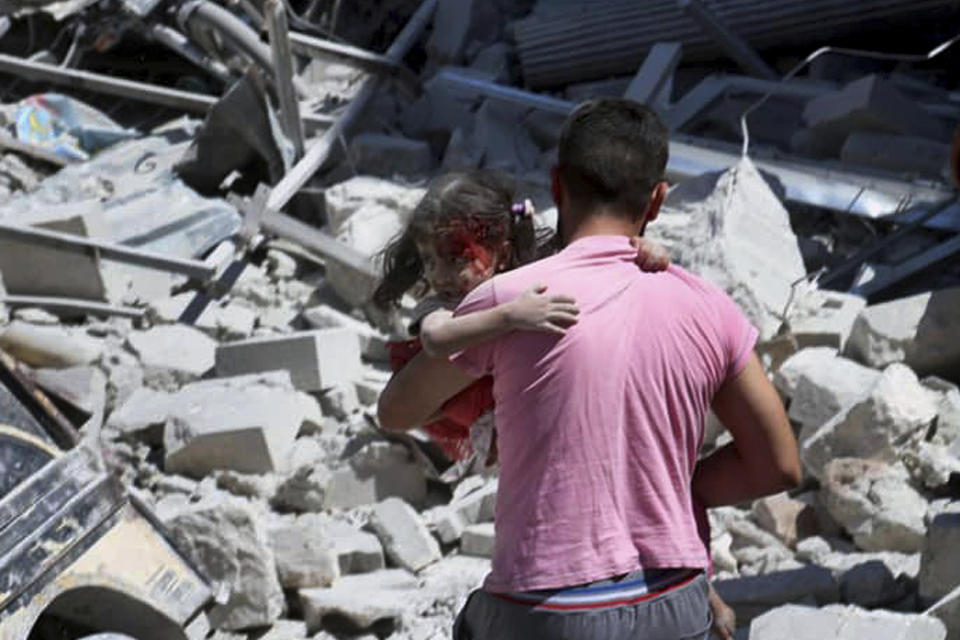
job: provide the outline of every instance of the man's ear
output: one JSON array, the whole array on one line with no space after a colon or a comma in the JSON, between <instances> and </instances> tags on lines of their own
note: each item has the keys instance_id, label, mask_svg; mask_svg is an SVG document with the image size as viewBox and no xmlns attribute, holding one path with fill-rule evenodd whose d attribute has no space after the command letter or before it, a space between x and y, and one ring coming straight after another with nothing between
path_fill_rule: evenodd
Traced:
<instances>
[{"instance_id":1,"label":"man's ear","mask_svg":"<svg viewBox=\"0 0 960 640\"><path fill-rule=\"evenodd\" d=\"M668 191L668 185L666 181L662 181L657 183L652 192L644 217L644 225L653 221L657 218Z\"/></svg>"}]
</instances>

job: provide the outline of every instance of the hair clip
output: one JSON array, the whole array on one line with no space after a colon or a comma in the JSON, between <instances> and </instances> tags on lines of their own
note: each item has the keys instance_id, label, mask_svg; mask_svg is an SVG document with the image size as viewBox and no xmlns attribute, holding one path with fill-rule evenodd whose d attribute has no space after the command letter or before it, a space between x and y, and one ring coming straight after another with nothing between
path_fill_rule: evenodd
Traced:
<instances>
[{"instance_id":1,"label":"hair clip","mask_svg":"<svg viewBox=\"0 0 960 640\"><path fill-rule=\"evenodd\" d=\"M524 202L511 204L511 212L517 222L521 221L526 218L533 218L535 211L532 201L527 198Z\"/></svg>"}]
</instances>

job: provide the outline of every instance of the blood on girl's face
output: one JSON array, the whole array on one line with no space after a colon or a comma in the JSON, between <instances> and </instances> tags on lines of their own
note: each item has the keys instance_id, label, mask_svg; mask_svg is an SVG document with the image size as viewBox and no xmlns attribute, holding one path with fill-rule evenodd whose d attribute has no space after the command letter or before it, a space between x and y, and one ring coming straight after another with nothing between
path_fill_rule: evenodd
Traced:
<instances>
[{"instance_id":1,"label":"blood on girl's face","mask_svg":"<svg viewBox=\"0 0 960 640\"><path fill-rule=\"evenodd\" d=\"M448 242L440 241L417 241L419 253L424 266L424 276L430 286L438 295L459 300L474 288L494 275L495 271L494 259L491 252L480 246L466 247L456 251L450 251L460 247L450 247Z\"/></svg>"}]
</instances>

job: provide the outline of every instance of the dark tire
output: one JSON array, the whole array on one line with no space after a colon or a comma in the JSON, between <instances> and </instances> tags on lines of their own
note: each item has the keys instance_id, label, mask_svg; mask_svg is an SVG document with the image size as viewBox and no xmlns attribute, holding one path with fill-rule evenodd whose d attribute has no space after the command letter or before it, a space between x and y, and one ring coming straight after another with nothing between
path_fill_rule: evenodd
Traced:
<instances>
[{"instance_id":1,"label":"dark tire","mask_svg":"<svg viewBox=\"0 0 960 640\"><path fill-rule=\"evenodd\" d=\"M100 633L79 638L76 640L137 640L137 639L124 634L111 632L107 632L103 633Z\"/></svg>"}]
</instances>

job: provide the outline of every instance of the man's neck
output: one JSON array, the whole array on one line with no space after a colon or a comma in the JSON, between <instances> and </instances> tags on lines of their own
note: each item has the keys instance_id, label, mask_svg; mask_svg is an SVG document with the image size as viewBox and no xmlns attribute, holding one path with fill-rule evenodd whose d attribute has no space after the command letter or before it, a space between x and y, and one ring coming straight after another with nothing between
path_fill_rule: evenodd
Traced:
<instances>
[{"instance_id":1,"label":"man's neck","mask_svg":"<svg viewBox=\"0 0 960 640\"><path fill-rule=\"evenodd\" d=\"M629 237L639 235L641 228L641 224L637 222L632 222L619 215L599 210L581 218L576 227L571 229L566 235L565 244L569 244L579 239L590 236L625 236Z\"/></svg>"}]
</instances>

